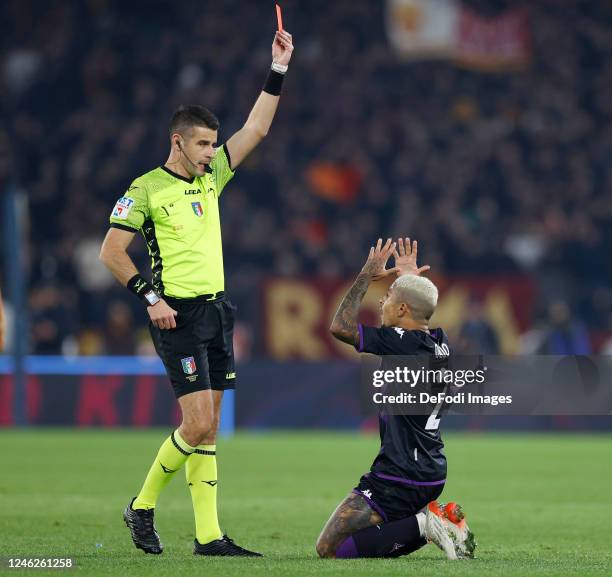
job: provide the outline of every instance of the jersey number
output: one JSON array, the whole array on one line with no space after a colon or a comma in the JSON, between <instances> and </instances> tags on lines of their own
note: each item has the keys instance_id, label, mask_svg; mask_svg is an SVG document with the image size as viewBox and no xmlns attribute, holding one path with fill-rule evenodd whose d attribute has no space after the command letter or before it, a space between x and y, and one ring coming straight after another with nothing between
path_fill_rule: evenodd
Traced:
<instances>
[{"instance_id":1,"label":"jersey number","mask_svg":"<svg viewBox=\"0 0 612 577\"><path fill-rule=\"evenodd\" d=\"M441 419L437 417L442 405L443 401L442 400L436 404L426 423L425 430L437 430L439 427ZM445 396L448 387L446 386L443 391Z\"/></svg>"}]
</instances>

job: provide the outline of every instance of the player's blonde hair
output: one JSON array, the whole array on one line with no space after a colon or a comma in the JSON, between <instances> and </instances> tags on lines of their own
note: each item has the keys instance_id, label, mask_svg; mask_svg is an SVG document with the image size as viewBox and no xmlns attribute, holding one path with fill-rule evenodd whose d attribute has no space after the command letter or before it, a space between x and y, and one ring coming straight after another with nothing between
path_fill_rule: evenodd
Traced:
<instances>
[{"instance_id":1,"label":"player's blonde hair","mask_svg":"<svg viewBox=\"0 0 612 577\"><path fill-rule=\"evenodd\" d=\"M409 306L415 319L423 319L428 320L433 314L437 305L438 297L438 290L435 284L427 278L410 274L406 274L397 278L391 286L395 302L404 302Z\"/></svg>"}]
</instances>

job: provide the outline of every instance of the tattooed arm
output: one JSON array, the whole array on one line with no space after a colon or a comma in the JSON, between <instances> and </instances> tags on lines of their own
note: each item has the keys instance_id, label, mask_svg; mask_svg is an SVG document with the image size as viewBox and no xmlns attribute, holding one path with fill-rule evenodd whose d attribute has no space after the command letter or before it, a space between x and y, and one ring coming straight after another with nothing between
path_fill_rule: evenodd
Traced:
<instances>
[{"instance_id":1,"label":"tattooed arm","mask_svg":"<svg viewBox=\"0 0 612 577\"><path fill-rule=\"evenodd\" d=\"M316 549L319 556L325 558L334 558L338 548L346 538L361 530L371 526L380 524L384 521L381 516L371 508L365 499L360 495L351 493L343 500L326 523L316 543Z\"/></svg>"},{"instance_id":2,"label":"tattooed arm","mask_svg":"<svg viewBox=\"0 0 612 577\"><path fill-rule=\"evenodd\" d=\"M358 325L357 321L359 309L371 281L380 279L397 272L397 268L386 270L386 263L395 250L396 245L389 238L384 246L382 246L382 239L379 239L376 246L371 248L368 258L356 280L342 301L337 311L330 327L330 331L335 338L349 344L355 346L359 343Z\"/></svg>"},{"instance_id":3,"label":"tattooed arm","mask_svg":"<svg viewBox=\"0 0 612 577\"><path fill-rule=\"evenodd\" d=\"M349 344L356 346L359 341L358 326L357 321L360 305L368 289L371 278L361 272L352 286L342 301L331 324L330 331L335 338Z\"/></svg>"}]
</instances>

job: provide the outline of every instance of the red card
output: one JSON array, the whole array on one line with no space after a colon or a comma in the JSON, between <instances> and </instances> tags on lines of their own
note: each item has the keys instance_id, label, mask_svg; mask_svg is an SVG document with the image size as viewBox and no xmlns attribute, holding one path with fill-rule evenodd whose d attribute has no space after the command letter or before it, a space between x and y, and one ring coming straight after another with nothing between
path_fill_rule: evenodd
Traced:
<instances>
[{"instance_id":1,"label":"red card","mask_svg":"<svg viewBox=\"0 0 612 577\"><path fill-rule=\"evenodd\" d=\"M283 31L282 13L280 5L277 2L276 7L276 13L277 17L278 29L279 31Z\"/></svg>"}]
</instances>

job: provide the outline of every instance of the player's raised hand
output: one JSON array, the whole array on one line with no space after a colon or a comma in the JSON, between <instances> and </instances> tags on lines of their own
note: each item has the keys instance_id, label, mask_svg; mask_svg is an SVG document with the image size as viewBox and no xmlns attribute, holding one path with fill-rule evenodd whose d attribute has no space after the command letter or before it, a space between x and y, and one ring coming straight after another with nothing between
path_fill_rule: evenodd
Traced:
<instances>
[{"instance_id":1,"label":"player's raised hand","mask_svg":"<svg viewBox=\"0 0 612 577\"><path fill-rule=\"evenodd\" d=\"M292 35L286 31L282 30L276 32L272 47L272 56L273 62L286 66L289 64L294 48L292 40Z\"/></svg>"},{"instance_id":2,"label":"player's raised hand","mask_svg":"<svg viewBox=\"0 0 612 577\"><path fill-rule=\"evenodd\" d=\"M176 322L175 318L178 314L178 312L170 307L165 300L162 299L153 306L148 306L147 309L149 315L154 326L160 329L172 329L176 328Z\"/></svg>"},{"instance_id":3,"label":"player's raised hand","mask_svg":"<svg viewBox=\"0 0 612 577\"><path fill-rule=\"evenodd\" d=\"M371 247L368 258L362 269L361 273L367 275L373 280L379 280L397 272L398 268L386 269L386 263L395 251L396 245L389 237L383 247L382 239L379 239L375 247Z\"/></svg>"},{"instance_id":4,"label":"player's raised hand","mask_svg":"<svg viewBox=\"0 0 612 577\"><path fill-rule=\"evenodd\" d=\"M395 268L398 269L397 275L400 276L405 274L420 275L430 269L431 267L427 265L418 268L417 262L418 244L416 240L411 243L410 238L403 239L399 237L397 244L397 248L393 253L395 260Z\"/></svg>"}]
</instances>

